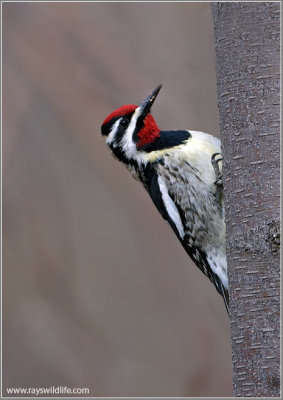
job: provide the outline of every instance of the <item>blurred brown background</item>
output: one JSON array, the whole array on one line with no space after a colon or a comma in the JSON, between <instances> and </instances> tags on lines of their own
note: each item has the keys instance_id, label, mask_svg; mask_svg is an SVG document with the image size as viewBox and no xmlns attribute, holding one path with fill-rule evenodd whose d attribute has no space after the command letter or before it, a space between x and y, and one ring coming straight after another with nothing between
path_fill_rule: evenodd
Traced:
<instances>
[{"instance_id":1,"label":"blurred brown background","mask_svg":"<svg viewBox=\"0 0 283 400\"><path fill-rule=\"evenodd\" d=\"M110 154L100 133L101 123L108 114L121 105L140 102L161 82L164 86L154 106L153 112L161 128L203 130L218 135L218 119L214 57L213 32L209 3L3 3L3 324L3 396L7 387L35 387L65 385L72 387L89 387L91 396L232 396L232 388L229 322L223 302L211 284L190 261L169 227L161 218L145 191Z\"/></svg>"}]
</instances>

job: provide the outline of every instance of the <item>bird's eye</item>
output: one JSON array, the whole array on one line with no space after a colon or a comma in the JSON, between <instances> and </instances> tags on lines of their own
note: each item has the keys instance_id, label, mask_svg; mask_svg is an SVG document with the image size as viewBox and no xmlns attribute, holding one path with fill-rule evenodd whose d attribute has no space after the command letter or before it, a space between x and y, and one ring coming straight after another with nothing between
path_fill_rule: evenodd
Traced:
<instances>
[{"instance_id":1,"label":"bird's eye","mask_svg":"<svg viewBox=\"0 0 283 400\"><path fill-rule=\"evenodd\" d=\"M128 121L127 119L123 118L122 118L120 122L120 126L125 127L127 127L129 122Z\"/></svg>"}]
</instances>

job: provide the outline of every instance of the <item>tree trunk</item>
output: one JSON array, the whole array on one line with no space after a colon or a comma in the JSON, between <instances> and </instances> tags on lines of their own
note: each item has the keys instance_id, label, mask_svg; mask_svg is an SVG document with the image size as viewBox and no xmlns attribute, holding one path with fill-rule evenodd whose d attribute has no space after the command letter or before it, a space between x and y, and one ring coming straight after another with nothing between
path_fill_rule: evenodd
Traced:
<instances>
[{"instance_id":1,"label":"tree trunk","mask_svg":"<svg viewBox=\"0 0 283 400\"><path fill-rule=\"evenodd\" d=\"M280 2L239 2L237 3L212 3L212 11L215 27L215 39L220 125L222 140L225 206L227 230L227 252L230 293L231 322L234 392L235 396L269 397L280 396L280 297L279 230L280 128L280 52Z\"/></svg>"}]
</instances>

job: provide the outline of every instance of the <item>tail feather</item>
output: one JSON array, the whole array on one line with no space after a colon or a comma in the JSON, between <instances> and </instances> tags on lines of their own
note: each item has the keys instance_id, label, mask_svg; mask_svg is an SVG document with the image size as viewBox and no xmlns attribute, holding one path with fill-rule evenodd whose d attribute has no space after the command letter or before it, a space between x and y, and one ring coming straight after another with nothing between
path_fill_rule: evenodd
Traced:
<instances>
[{"instance_id":1,"label":"tail feather","mask_svg":"<svg viewBox=\"0 0 283 400\"><path fill-rule=\"evenodd\" d=\"M229 293L227 289L227 287L226 289L220 280L219 281L217 286L216 286L224 301L225 306L228 314L230 316L229 299Z\"/></svg>"}]
</instances>

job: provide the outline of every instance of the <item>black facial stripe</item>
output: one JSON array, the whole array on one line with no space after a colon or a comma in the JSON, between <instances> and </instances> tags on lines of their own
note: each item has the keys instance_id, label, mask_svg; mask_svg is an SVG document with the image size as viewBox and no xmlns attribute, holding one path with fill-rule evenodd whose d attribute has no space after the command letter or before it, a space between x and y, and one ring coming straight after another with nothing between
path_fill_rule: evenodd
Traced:
<instances>
[{"instance_id":1,"label":"black facial stripe","mask_svg":"<svg viewBox=\"0 0 283 400\"><path fill-rule=\"evenodd\" d=\"M117 145L119 145L126 131L127 127L126 128L119 125L115 135L114 138L114 143Z\"/></svg>"},{"instance_id":2,"label":"black facial stripe","mask_svg":"<svg viewBox=\"0 0 283 400\"><path fill-rule=\"evenodd\" d=\"M118 160L126 165L134 167L137 171L138 169L138 165L136 161L134 159L126 157L125 154L121 148L122 147L116 146L118 147L112 147L111 145L111 149L113 154Z\"/></svg>"},{"instance_id":3,"label":"black facial stripe","mask_svg":"<svg viewBox=\"0 0 283 400\"><path fill-rule=\"evenodd\" d=\"M101 126L101 129L102 135L106 136L110 133L112 128L116 121L122 118L128 120L129 122L133 114L133 112L126 115L122 115L114 117L109 121ZM121 132L122 132L122 136L127 128L128 127L122 127L119 126L117 133L117 134L121 136Z\"/></svg>"},{"instance_id":4,"label":"black facial stripe","mask_svg":"<svg viewBox=\"0 0 283 400\"><path fill-rule=\"evenodd\" d=\"M113 126L117 120L121 118L121 116L118 116L111 119L111 120L101 126L101 129L102 135L107 136L110 132Z\"/></svg>"},{"instance_id":5,"label":"black facial stripe","mask_svg":"<svg viewBox=\"0 0 283 400\"><path fill-rule=\"evenodd\" d=\"M191 137L191 136L190 132L183 130L177 130L175 131L162 131L160 132L160 136L158 137L152 142L148 144L138 148L138 150L142 150L148 152L160 150L177 146L181 144L186 140Z\"/></svg>"},{"instance_id":6,"label":"black facial stripe","mask_svg":"<svg viewBox=\"0 0 283 400\"><path fill-rule=\"evenodd\" d=\"M144 126L144 116L139 116L136 123L135 129L132 136L134 144L135 143L137 143L140 139L138 135L138 134L140 131Z\"/></svg>"}]
</instances>

